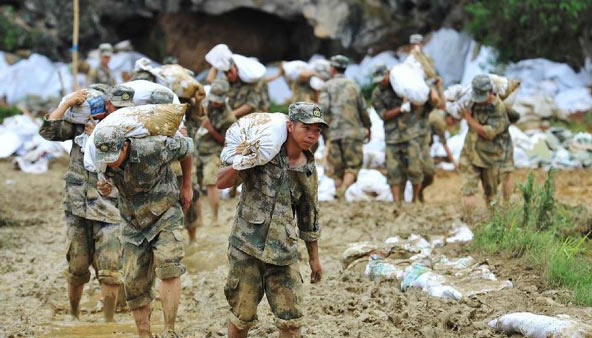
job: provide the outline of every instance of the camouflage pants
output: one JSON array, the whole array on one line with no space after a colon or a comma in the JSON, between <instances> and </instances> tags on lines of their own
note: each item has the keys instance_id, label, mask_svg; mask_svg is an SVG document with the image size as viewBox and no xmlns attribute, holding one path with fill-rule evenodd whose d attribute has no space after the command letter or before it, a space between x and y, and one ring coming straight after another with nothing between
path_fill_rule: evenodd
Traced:
<instances>
[{"instance_id":1,"label":"camouflage pants","mask_svg":"<svg viewBox=\"0 0 592 338\"><path fill-rule=\"evenodd\" d=\"M480 180L486 197L496 196L499 176L499 170L496 168L484 168L478 167L472 164L467 157L462 154L459 161L460 170L462 175L462 185L461 192L463 196L472 196L477 194Z\"/></svg>"},{"instance_id":2,"label":"camouflage pants","mask_svg":"<svg viewBox=\"0 0 592 338\"><path fill-rule=\"evenodd\" d=\"M171 231L162 231L150 242L145 240L138 246L132 243L124 242L123 247L123 268L125 287L126 300L131 310L133 310L151 303L154 298L152 288L155 276L162 280L179 277L186 272L186 268L181 262L184 256L183 237L183 233L181 229L175 229Z\"/></svg>"},{"instance_id":3,"label":"camouflage pants","mask_svg":"<svg viewBox=\"0 0 592 338\"><path fill-rule=\"evenodd\" d=\"M222 166L219 156L215 154L210 155L197 156L196 166L197 172L198 182L201 187L205 188L216 184L217 176L218 172Z\"/></svg>"},{"instance_id":4,"label":"camouflage pants","mask_svg":"<svg viewBox=\"0 0 592 338\"><path fill-rule=\"evenodd\" d=\"M514 153L513 144L510 144L505 151L504 161L503 162L500 167L500 173L510 173L515 170L514 157L513 159Z\"/></svg>"},{"instance_id":5,"label":"camouflage pants","mask_svg":"<svg viewBox=\"0 0 592 338\"><path fill-rule=\"evenodd\" d=\"M252 256L246 254L234 247L230 247L228 255L230 266L229 272L224 290L226 298L231 308L229 316L232 323L239 329L248 329L257 323L257 307L265 294L275 318L276 325L281 329L297 328L302 325L303 314L301 308L303 282L299 270L298 262L284 267L265 263Z\"/></svg>"},{"instance_id":6,"label":"camouflage pants","mask_svg":"<svg viewBox=\"0 0 592 338\"><path fill-rule=\"evenodd\" d=\"M68 244L66 258L68 262L68 268L67 279L69 283L75 286L87 283L90 279L89 267L92 266L96 269L100 283L111 284L121 284L121 258L120 229L119 224L113 224L95 221L76 216L66 211L67 234Z\"/></svg>"},{"instance_id":7,"label":"camouflage pants","mask_svg":"<svg viewBox=\"0 0 592 338\"><path fill-rule=\"evenodd\" d=\"M359 171L362 167L363 163L363 141L361 140L344 138L344 139L333 140L329 141L328 154L328 159L329 167L327 173L328 176L336 179L342 179L346 173L350 173L357 177Z\"/></svg>"},{"instance_id":8,"label":"camouflage pants","mask_svg":"<svg viewBox=\"0 0 592 338\"><path fill-rule=\"evenodd\" d=\"M422 171L424 176L422 184L425 187L430 185L433 183L435 174L435 167L433 159L430 153L431 146L430 148L431 135L428 134L424 136L420 136L421 146Z\"/></svg>"},{"instance_id":9,"label":"camouflage pants","mask_svg":"<svg viewBox=\"0 0 592 338\"><path fill-rule=\"evenodd\" d=\"M389 185L393 186L397 185L400 186L405 185L408 178L414 185L420 184L423 179L421 152L421 147L416 139L414 139L407 142L386 145L386 152L387 180Z\"/></svg>"}]
</instances>

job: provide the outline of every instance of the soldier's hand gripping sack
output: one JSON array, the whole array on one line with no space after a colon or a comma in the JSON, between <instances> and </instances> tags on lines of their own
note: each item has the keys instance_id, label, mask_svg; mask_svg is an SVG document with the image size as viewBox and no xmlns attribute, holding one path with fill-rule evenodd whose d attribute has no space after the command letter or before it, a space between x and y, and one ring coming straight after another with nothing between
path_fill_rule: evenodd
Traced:
<instances>
[{"instance_id":1,"label":"soldier's hand gripping sack","mask_svg":"<svg viewBox=\"0 0 592 338\"><path fill-rule=\"evenodd\" d=\"M91 117L96 120L100 120L106 116L105 99L105 94L96 90L88 88L83 90L87 93L86 100L81 104L70 107L64 114L64 120L76 124L85 124L89 121ZM65 96L60 103L61 104L70 98L75 93L72 93Z\"/></svg>"},{"instance_id":2,"label":"soldier's hand gripping sack","mask_svg":"<svg viewBox=\"0 0 592 338\"><path fill-rule=\"evenodd\" d=\"M233 169L241 170L248 169L257 166L266 164L278 154L287 138L287 123L288 119L286 115L279 113L254 113L246 116L240 119L231 126L226 132L225 145L220 156L222 162L227 165L232 165Z\"/></svg>"}]
</instances>

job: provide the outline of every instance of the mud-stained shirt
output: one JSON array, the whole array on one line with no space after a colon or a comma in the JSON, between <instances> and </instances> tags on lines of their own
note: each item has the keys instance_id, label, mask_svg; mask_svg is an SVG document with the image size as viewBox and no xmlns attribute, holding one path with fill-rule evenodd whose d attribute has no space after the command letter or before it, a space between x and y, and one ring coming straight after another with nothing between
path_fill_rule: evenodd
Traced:
<instances>
[{"instance_id":1,"label":"mud-stained shirt","mask_svg":"<svg viewBox=\"0 0 592 338\"><path fill-rule=\"evenodd\" d=\"M88 77L89 84L104 84L109 86L113 86L117 83L114 78L110 69L102 67L100 64L99 67L91 70Z\"/></svg>"},{"instance_id":2,"label":"mud-stained shirt","mask_svg":"<svg viewBox=\"0 0 592 338\"><path fill-rule=\"evenodd\" d=\"M474 129L470 128L465 138L465 142L462 151L461 156L466 156L472 164L478 167L487 168L495 167L504 162L505 148L504 139L502 135L509 127L509 119L505 108L503 104L499 99L494 103L489 103L481 105L473 104L471 108L471 113L474 119L482 125L484 130L492 140L481 137Z\"/></svg>"},{"instance_id":3,"label":"mud-stained shirt","mask_svg":"<svg viewBox=\"0 0 592 338\"><path fill-rule=\"evenodd\" d=\"M417 124L417 118L415 114L408 112L401 112L400 114L389 120L385 120L385 114L387 111L401 106L403 101L394 91L390 86L383 88L379 85L373 90L372 97L372 103L379 116L384 120L385 140L386 144L395 144L409 141L418 137L419 136L419 132Z\"/></svg>"},{"instance_id":4,"label":"mud-stained shirt","mask_svg":"<svg viewBox=\"0 0 592 338\"><path fill-rule=\"evenodd\" d=\"M308 161L306 165L296 168L289 168L285 144L280 153L268 163L264 165L241 171L239 177L243 184L236 216L229 239L230 245L266 263L277 265L288 265L298 261L297 245L299 238L305 241L317 241L320 236L320 229L318 217L317 174L313 155L310 151L305 152Z\"/></svg>"},{"instance_id":5,"label":"mud-stained shirt","mask_svg":"<svg viewBox=\"0 0 592 338\"><path fill-rule=\"evenodd\" d=\"M69 165L64 178L65 182L65 189L62 204L65 211L82 218L108 223L116 224L120 222L120 215L117 205L117 191L114 190L110 196L104 196L98 193L96 188L97 180L97 174L87 171L84 166L83 159L84 155L81 148L76 142L72 142ZM84 133L85 126L80 124L75 124L62 120L48 120L45 118L39 132L42 137L51 141L60 141L73 140L77 136Z\"/></svg>"},{"instance_id":6,"label":"mud-stained shirt","mask_svg":"<svg viewBox=\"0 0 592 338\"><path fill-rule=\"evenodd\" d=\"M228 103L233 111L245 104L247 104L254 109L251 112L256 112L260 109L262 102L260 88L255 84L246 83L238 79L236 82L232 83L229 82L230 88L226 95L228 99Z\"/></svg>"},{"instance_id":7,"label":"mud-stained shirt","mask_svg":"<svg viewBox=\"0 0 592 338\"><path fill-rule=\"evenodd\" d=\"M175 226L168 221L167 215L174 215L177 211L172 209L180 209L179 190L176 177L171 167L171 162L175 160L183 160L193 153L193 142L191 138L181 137L152 136L143 138L129 138L129 155L120 168L107 168L106 175L113 183L119 192L119 206L124 224L122 228L122 235L124 240L139 246L144 240L151 241L163 230L168 226Z\"/></svg>"},{"instance_id":8,"label":"mud-stained shirt","mask_svg":"<svg viewBox=\"0 0 592 338\"><path fill-rule=\"evenodd\" d=\"M329 123L328 136L328 140L336 140L344 138L349 138L359 140L363 140L365 135L363 128L371 128L371 122L366 108L366 104L359 87L356 82L346 78L344 74L338 74L326 83L320 93L319 104L324 113L325 119Z\"/></svg>"},{"instance_id":9,"label":"mud-stained shirt","mask_svg":"<svg viewBox=\"0 0 592 338\"><path fill-rule=\"evenodd\" d=\"M236 119L229 107L226 104L219 108L215 108L211 105L208 105L207 112L208 118L212 124L213 128L221 135L224 137L228 129L236 120ZM216 154L218 157L224 145L220 143L208 132L198 137L197 144L197 151L200 156Z\"/></svg>"}]
</instances>

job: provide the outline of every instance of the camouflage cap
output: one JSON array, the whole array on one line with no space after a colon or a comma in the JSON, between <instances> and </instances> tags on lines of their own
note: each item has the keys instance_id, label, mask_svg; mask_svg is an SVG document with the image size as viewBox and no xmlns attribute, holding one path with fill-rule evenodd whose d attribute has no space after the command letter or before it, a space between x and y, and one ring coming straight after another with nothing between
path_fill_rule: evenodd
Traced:
<instances>
[{"instance_id":1,"label":"camouflage cap","mask_svg":"<svg viewBox=\"0 0 592 338\"><path fill-rule=\"evenodd\" d=\"M224 103L225 100L224 97L229 90L230 88L228 81L227 81L223 79L217 79L212 83L208 97L208 101L220 103Z\"/></svg>"},{"instance_id":2,"label":"camouflage cap","mask_svg":"<svg viewBox=\"0 0 592 338\"><path fill-rule=\"evenodd\" d=\"M111 90L109 94L109 101L116 107L128 107L134 105L133 101L133 97L135 92L134 89L124 85L115 85Z\"/></svg>"},{"instance_id":3,"label":"camouflage cap","mask_svg":"<svg viewBox=\"0 0 592 338\"><path fill-rule=\"evenodd\" d=\"M334 55L336 56L332 56L330 60L331 66L336 68L345 69L348 65L350 62L350 61L346 56L340 55Z\"/></svg>"},{"instance_id":4,"label":"camouflage cap","mask_svg":"<svg viewBox=\"0 0 592 338\"><path fill-rule=\"evenodd\" d=\"M490 79L488 75L481 74L474 77L472 81L472 101L478 103L482 103L488 100L489 95L493 88Z\"/></svg>"},{"instance_id":5,"label":"camouflage cap","mask_svg":"<svg viewBox=\"0 0 592 338\"><path fill-rule=\"evenodd\" d=\"M94 133L94 142L96 149L96 162L98 163L107 164L115 162L119 157L121 149L125 140L123 129L115 126L106 126L102 128L98 127Z\"/></svg>"},{"instance_id":6,"label":"camouflage cap","mask_svg":"<svg viewBox=\"0 0 592 338\"><path fill-rule=\"evenodd\" d=\"M289 105L289 119L292 121L299 121L306 124L321 124L325 127L329 127L327 123L323 118L323 114L321 110L318 105L313 103L307 102L297 102Z\"/></svg>"},{"instance_id":7,"label":"camouflage cap","mask_svg":"<svg viewBox=\"0 0 592 338\"><path fill-rule=\"evenodd\" d=\"M385 75L389 72L389 70L387 66L383 64L378 64L373 67L371 71L371 75L373 83L377 83L382 81L383 80Z\"/></svg>"},{"instance_id":8,"label":"camouflage cap","mask_svg":"<svg viewBox=\"0 0 592 338\"><path fill-rule=\"evenodd\" d=\"M424 38L423 37L421 34L412 34L409 40L410 44L418 44L422 43Z\"/></svg>"},{"instance_id":9,"label":"camouflage cap","mask_svg":"<svg viewBox=\"0 0 592 338\"><path fill-rule=\"evenodd\" d=\"M99 45L99 51L100 55L107 55L111 56L113 53L113 47L111 44L107 43L103 43Z\"/></svg>"},{"instance_id":10,"label":"camouflage cap","mask_svg":"<svg viewBox=\"0 0 592 338\"><path fill-rule=\"evenodd\" d=\"M169 104L173 103L174 99L174 95L172 92L162 89L156 89L151 93L150 98L150 102L153 104Z\"/></svg>"}]
</instances>

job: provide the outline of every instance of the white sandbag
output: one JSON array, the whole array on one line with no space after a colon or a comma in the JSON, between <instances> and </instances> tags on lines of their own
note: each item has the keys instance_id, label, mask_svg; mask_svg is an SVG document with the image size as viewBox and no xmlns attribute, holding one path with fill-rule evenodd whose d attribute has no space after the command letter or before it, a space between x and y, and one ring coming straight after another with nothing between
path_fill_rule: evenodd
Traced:
<instances>
[{"instance_id":1,"label":"white sandbag","mask_svg":"<svg viewBox=\"0 0 592 338\"><path fill-rule=\"evenodd\" d=\"M504 95L509 85L509 80L505 77L494 74L489 74L489 78L490 78L493 90L493 92L497 93L499 95Z\"/></svg>"},{"instance_id":2,"label":"white sandbag","mask_svg":"<svg viewBox=\"0 0 592 338\"><path fill-rule=\"evenodd\" d=\"M152 97L152 94L156 91L162 91L168 93L172 96L172 102L169 103L180 104L180 101L178 97L172 90L165 86L160 84L145 80L135 80L121 84L134 89L133 101L135 106L150 104L154 104Z\"/></svg>"},{"instance_id":3,"label":"white sandbag","mask_svg":"<svg viewBox=\"0 0 592 338\"><path fill-rule=\"evenodd\" d=\"M141 58L135 62L133 71L135 72L142 71L147 71L149 72L153 70L152 61L145 57Z\"/></svg>"},{"instance_id":4,"label":"white sandbag","mask_svg":"<svg viewBox=\"0 0 592 338\"><path fill-rule=\"evenodd\" d=\"M233 55L229 48L226 44L218 44L209 51L205 56L205 60L211 65L215 68L221 71L225 72L229 70L231 66L231 61Z\"/></svg>"},{"instance_id":5,"label":"white sandbag","mask_svg":"<svg viewBox=\"0 0 592 338\"><path fill-rule=\"evenodd\" d=\"M87 94L86 100L81 104L70 107L64 114L64 120L76 124L86 124L90 119L91 114L94 120L103 119L106 115L105 98L105 94L97 90L89 88L83 89ZM62 98L60 105L70 98L70 97L76 93L71 93Z\"/></svg>"},{"instance_id":6,"label":"white sandbag","mask_svg":"<svg viewBox=\"0 0 592 338\"><path fill-rule=\"evenodd\" d=\"M417 60L415 60L413 56L409 56L405 62L393 66L390 72L390 78L391 86L398 96L406 98L415 105L422 105L426 103L428 99L430 90L424 79L425 75L421 68L421 66Z\"/></svg>"},{"instance_id":7,"label":"white sandbag","mask_svg":"<svg viewBox=\"0 0 592 338\"><path fill-rule=\"evenodd\" d=\"M311 71L312 69L309 64L303 61L299 60L294 60L296 61L283 62L282 67L285 76L288 80L293 81L297 81L302 71Z\"/></svg>"},{"instance_id":8,"label":"white sandbag","mask_svg":"<svg viewBox=\"0 0 592 338\"><path fill-rule=\"evenodd\" d=\"M225 146L220 155L221 161L227 165L231 165L238 170L242 170L266 164L278 154L287 138L287 123L288 119L285 114L277 113L253 113L241 118L230 127L227 131L225 139Z\"/></svg>"},{"instance_id":9,"label":"white sandbag","mask_svg":"<svg viewBox=\"0 0 592 338\"><path fill-rule=\"evenodd\" d=\"M232 59L238 70L238 74L240 79L244 82L249 83L254 83L262 79L265 75L266 71L266 67L261 63L254 58L250 58L237 54L233 54Z\"/></svg>"},{"instance_id":10,"label":"white sandbag","mask_svg":"<svg viewBox=\"0 0 592 338\"><path fill-rule=\"evenodd\" d=\"M325 85L325 81L324 81L318 77L314 76L310 79L309 83L310 87L315 90L320 91Z\"/></svg>"},{"instance_id":11,"label":"white sandbag","mask_svg":"<svg viewBox=\"0 0 592 338\"><path fill-rule=\"evenodd\" d=\"M150 72L155 75L158 83L169 88L180 98L191 99L197 91L203 91L203 86L195 79L192 71L176 64L172 64L170 65L164 65L154 69Z\"/></svg>"},{"instance_id":12,"label":"white sandbag","mask_svg":"<svg viewBox=\"0 0 592 338\"><path fill-rule=\"evenodd\" d=\"M365 272L366 277L373 281L392 280L401 279L404 273L402 269L397 267L392 264L385 262L381 256L377 255L371 255L369 259L369 263L366 267Z\"/></svg>"},{"instance_id":13,"label":"white sandbag","mask_svg":"<svg viewBox=\"0 0 592 338\"><path fill-rule=\"evenodd\" d=\"M509 334L518 333L523 335L528 338L543 338L552 337L579 338L590 337L592 334L592 326L570 319L569 316L553 317L524 312L509 313L488 323L489 326L499 332Z\"/></svg>"},{"instance_id":14,"label":"white sandbag","mask_svg":"<svg viewBox=\"0 0 592 338\"><path fill-rule=\"evenodd\" d=\"M345 197L348 202L365 201L377 200L384 201L392 201L392 196L390 187L385 176L377 170L373 169L361 169L356 182L349 187L345 193Z\"/></svg>"}]
</instances>

